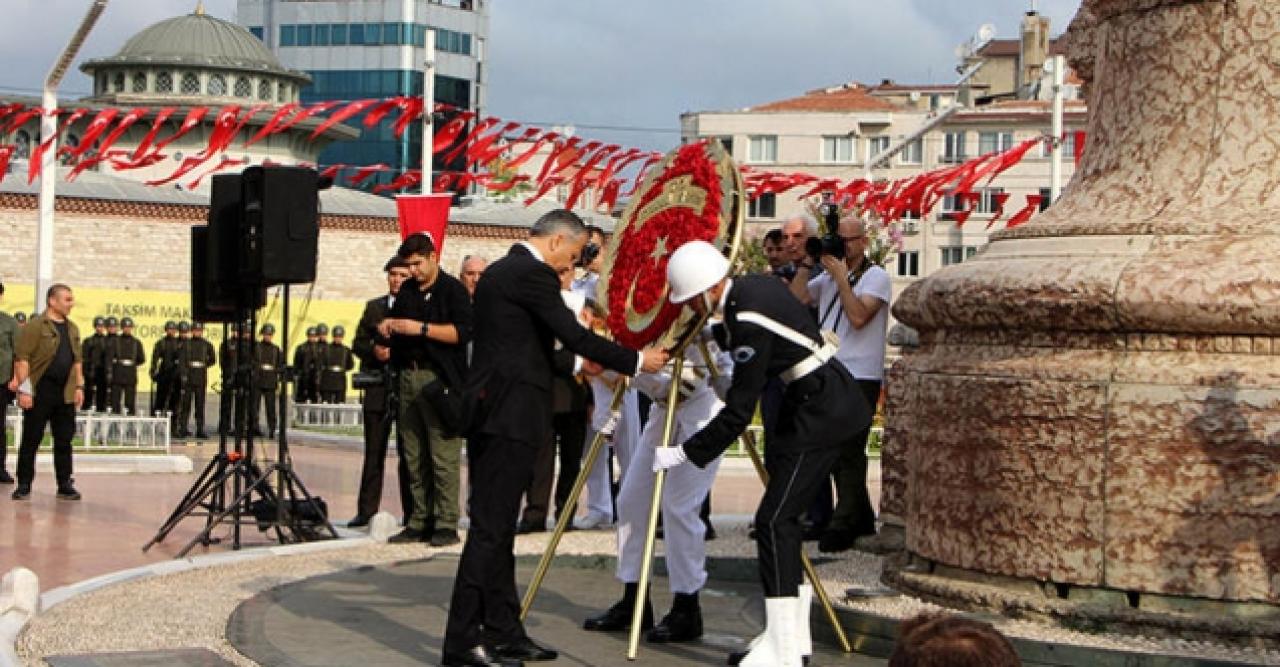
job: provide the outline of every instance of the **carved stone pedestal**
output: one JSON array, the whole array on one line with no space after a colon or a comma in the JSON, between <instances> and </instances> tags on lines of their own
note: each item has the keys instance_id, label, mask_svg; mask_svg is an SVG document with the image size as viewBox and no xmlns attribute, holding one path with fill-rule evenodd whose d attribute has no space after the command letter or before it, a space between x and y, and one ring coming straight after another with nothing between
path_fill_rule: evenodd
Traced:
<instances>
[{"instance_id":1,"label":"carved stone pedestal","mask_svg":"<svg viewBox=\"0 0 1280 667\"><path fill-rule=\"evenodd\" d=\"M896 318L921 331L921 347L895 366L890 378L883 511L891 521L901 519L916 573L945 572L947 578L1026 583L1054 600L1089 595L1114 607L1196 616L1210 603L1216 612L1270 618L1280 602L1280 192L1280 3L1263 1L1086 0L1068 35L1070 60L1089 84L1088 147L1080 169L1060 201L1028 225L999 233L984 251L913 286L893 305Z\"/></svg>"}]
</instances>

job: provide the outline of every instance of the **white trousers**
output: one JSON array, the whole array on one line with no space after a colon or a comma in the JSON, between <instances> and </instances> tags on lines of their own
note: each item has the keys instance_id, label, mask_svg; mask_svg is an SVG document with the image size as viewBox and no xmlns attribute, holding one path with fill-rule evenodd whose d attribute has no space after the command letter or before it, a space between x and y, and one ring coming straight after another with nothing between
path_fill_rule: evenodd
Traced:
<instances>
[{"instance_id":1,"label":"white trousers","mask_svg":"<svg viewBox=\"0 0 1280 667\"><path fill-rule=\"evenodd\" d=\"M613 442L603 447L587 477L587 510L606 517L611 521L615 520L613 509L610 468L609 448L611 447L619 462L619 468L625 473L633 451L640 436L638 403L638 399L634 390L628 390L624 395L620 410L622 416L616 427ZM583 451L584 460L596 435L596 430L588 429ZM607 414L608 405L595 407Z\"/></svg>"},{"instance_id":2,"label":"white trousers","mask_svg":"<svg viewBox=\"0 0 1280 667\"><path fill-rule=\"evenodd\" d=\"M700 509L712 485L720 462L718 457L704 469L686 462L667 471L661 503L664 535L663 545L672 593L695 593L704 586L707 578L705 566L705 526L700 517ZM655 474L652 469L655 448L661 445L666 409L664 405L655 402L638 444L626 467L618 499L618 562L616 576L625 584L639 581L648 518L651 507ZM677 411L672 445L678 445L696 432L719 411L721 404L709 387L681 403Z\"/></svg>"}]
</instances>

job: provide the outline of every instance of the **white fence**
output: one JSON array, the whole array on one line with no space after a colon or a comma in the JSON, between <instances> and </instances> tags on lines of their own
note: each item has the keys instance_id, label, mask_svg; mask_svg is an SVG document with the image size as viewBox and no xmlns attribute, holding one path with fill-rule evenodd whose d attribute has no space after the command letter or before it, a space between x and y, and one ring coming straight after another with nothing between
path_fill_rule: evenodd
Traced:
<instances>
[{"instance_id":1,"label":"white fence","mask_svg":"<svg viewBox=\"0 0 1280 667\"><path fill-rule=\"evenodd\" d=\"M162 451L167 454L171 451L169 420L168 416L124 416L107 413L79 412L76 418L76 432L74 437L80 441L79 449L93 451L126 450L151 450ZM21 413L11 410L5 410L5 426L13 431L15 443L21 443L23 427ZM45 450L52 445L44 445Z\"/></svg>"},{"instance_id":2,"label":"white fence","mask_svg":"<svg viewBox=\"0 0 1280 667\"><path fill-rule=\"evenodd\" d=\"M290 402L291 424L298 426L357 427L363 425L363 409L361 405L351 403L335 404L294 403Z\"/></svg>"}]
</instances>

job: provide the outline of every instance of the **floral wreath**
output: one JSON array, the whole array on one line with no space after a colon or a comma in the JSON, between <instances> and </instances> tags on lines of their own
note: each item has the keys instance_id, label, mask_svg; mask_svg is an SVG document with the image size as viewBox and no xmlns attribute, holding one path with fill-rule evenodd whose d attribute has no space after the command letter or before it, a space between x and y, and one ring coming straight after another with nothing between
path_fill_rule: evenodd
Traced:
<instances>
[{"instance_id":1,"label":"floral wreath","mask_svg":"<svg viewBox=\"0 0 1280 667\"><path fill-rule=\"evenodd\" d=\"M677 149L656 166L624 214L620 228L610 243L611 263L605 295L608 308L607 324L616 341L635 349L651 344L663 336L680 315L683 306L669 303L666 270L671 253L688 241L701 240L719 245L722 222L734 215L723 211L727 189L731 196L736 178L724 176L724 164L736 175L736 169L721 147L702 140ZM706 193L700 202L670 203L684 192ZM668 197L668 204L659 200Z\"/></svg>"}]
</instances>

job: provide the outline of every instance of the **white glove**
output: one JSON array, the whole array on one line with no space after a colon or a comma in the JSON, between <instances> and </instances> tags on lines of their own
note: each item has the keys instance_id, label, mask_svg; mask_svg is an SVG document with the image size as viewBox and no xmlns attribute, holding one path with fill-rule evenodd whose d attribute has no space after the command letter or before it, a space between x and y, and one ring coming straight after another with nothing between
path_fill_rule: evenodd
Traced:
<instances>
[{"instance_id":1,"label":"white glove","mask_svg":"<svg viewBox=\"0 0 1280 667\"><path fill-rule=\"evenodd\" d=\"M655 453L653 465L653 471L656 472L672 468L681 464L688 460L682 446L674 446L672 447L660 447L655 449Z\"/></svg>"},{"instance_id":2,"label":"white glove","mask_svg":"<svg viewBox=\"0 0 1280 667\"><path fill-rule=\"evenodd\" d=\"M605 423L600 427L599 432L606 438L611 439L614 435L621 417L621 411L613 411L609 416Z\"/></svg>"}]
</instances>

